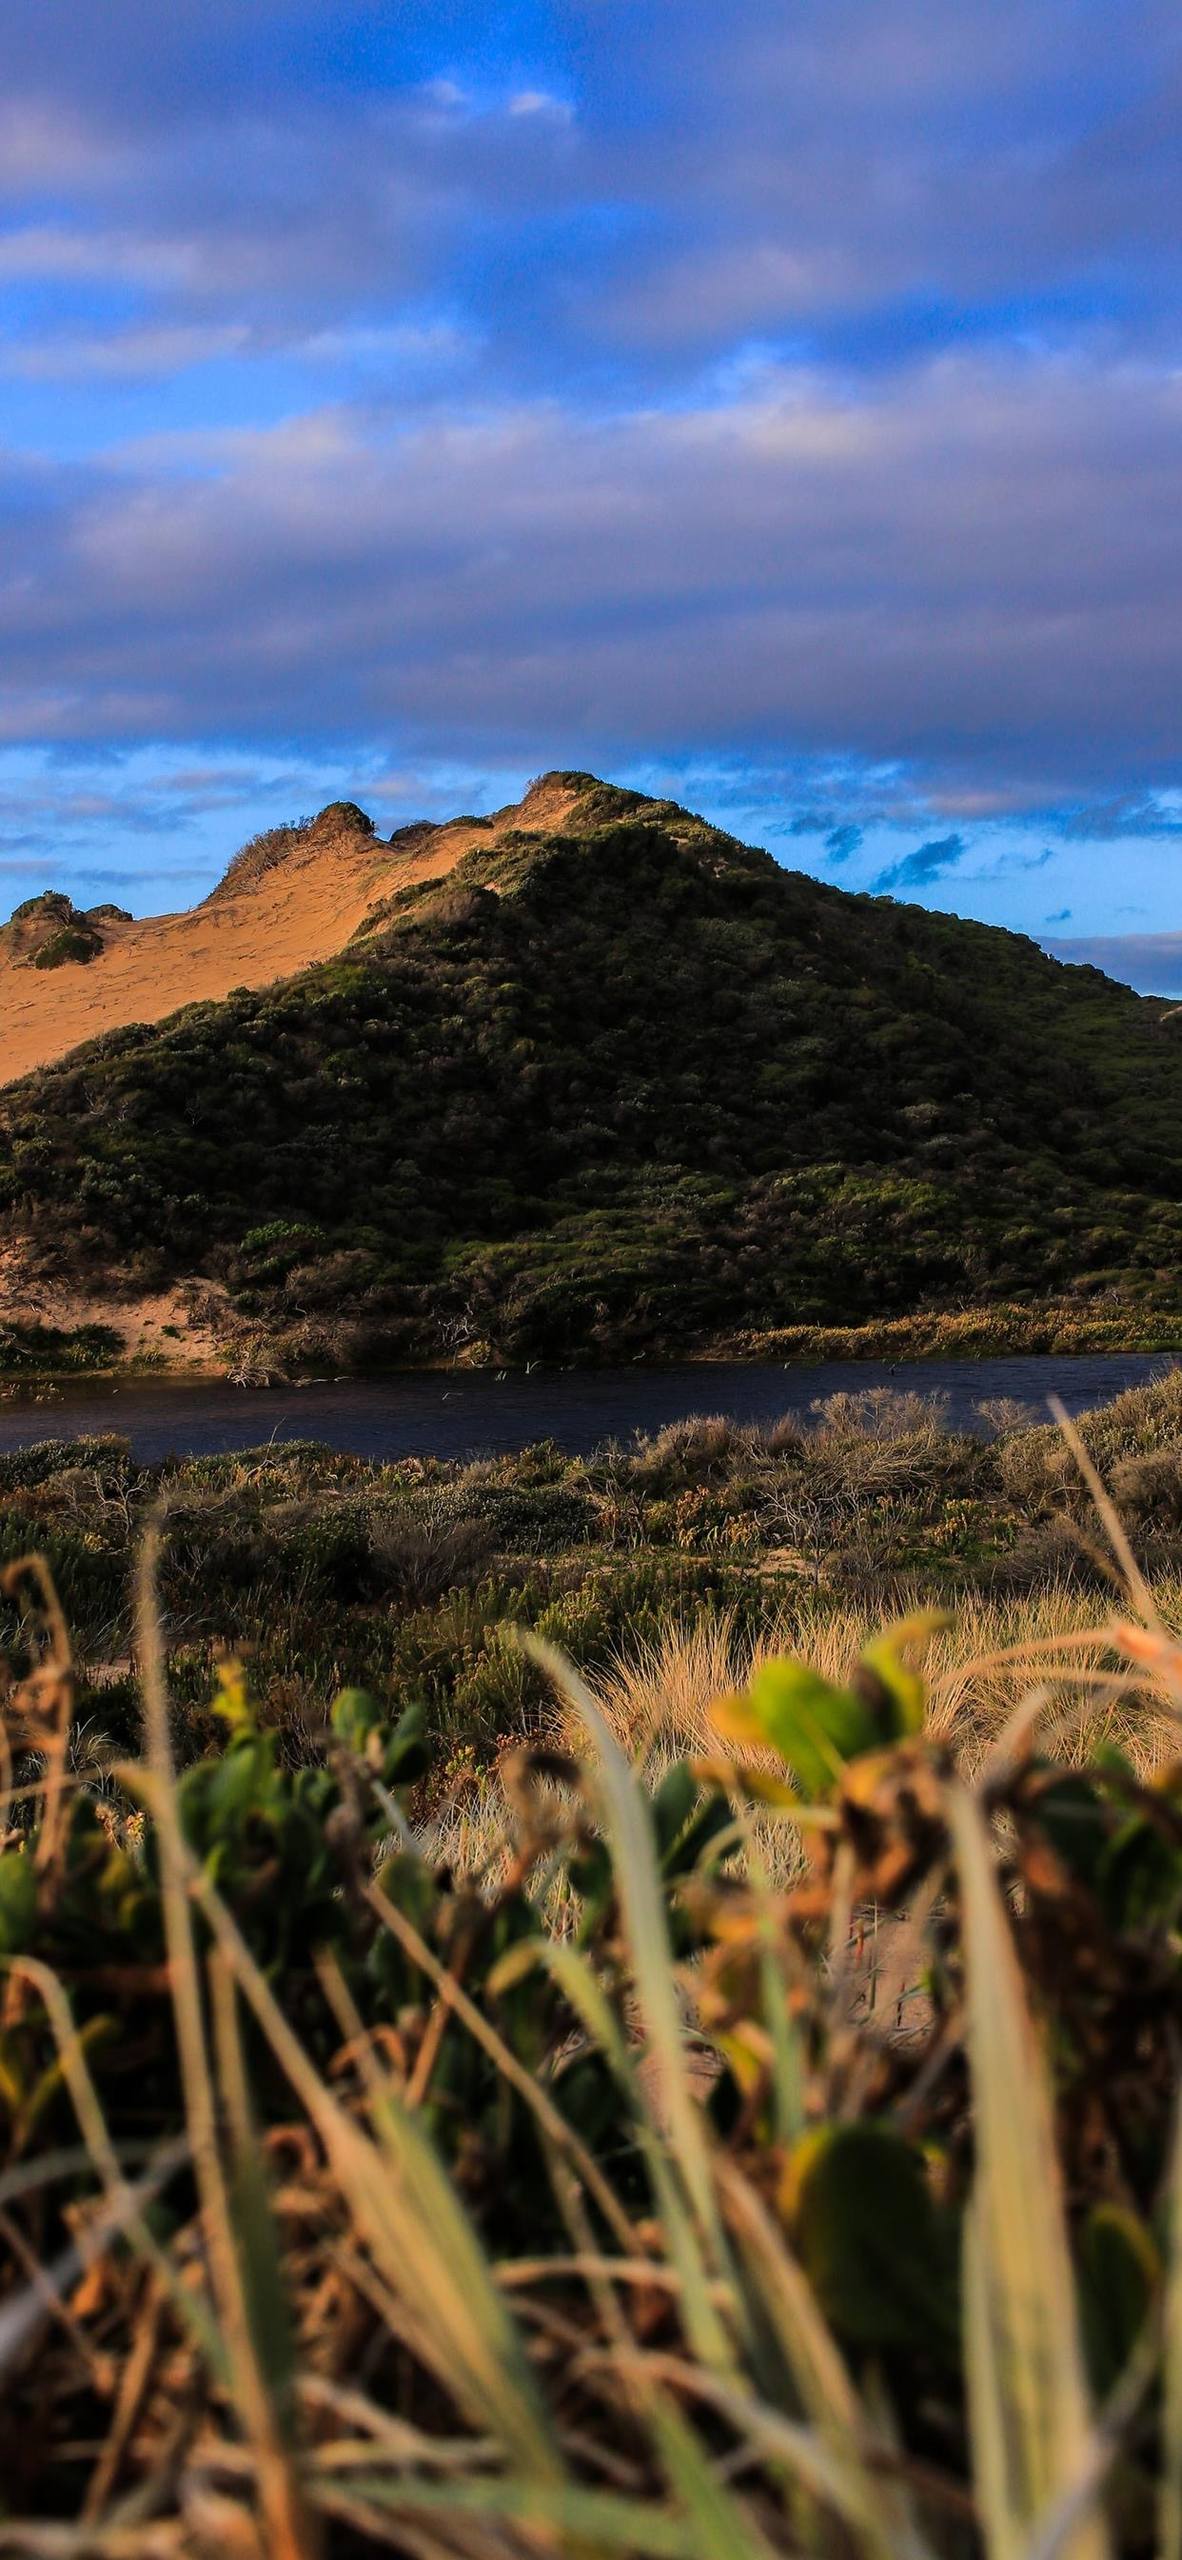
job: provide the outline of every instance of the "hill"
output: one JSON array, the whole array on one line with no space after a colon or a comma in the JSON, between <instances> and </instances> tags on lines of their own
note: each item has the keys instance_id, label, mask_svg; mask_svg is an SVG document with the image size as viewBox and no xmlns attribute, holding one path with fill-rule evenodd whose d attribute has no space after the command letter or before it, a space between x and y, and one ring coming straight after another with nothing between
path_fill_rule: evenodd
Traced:
<instances>
[{"instance_id":1,"label":"hill","mask_svg":"<svg viewBox=\"0 0 1182 2560\"><path fill-rule=\"evenodd\" d=\"M237 989L265 987L341 950L378 901L407 885L445 875L474 843L493 848L518 828L558 824L576 797L549 776L519 803L489 817L407 827L382 841L366 814L349 801L331 804L315 817L270 830L242 848L211 895L194 909L140 920L112 906L79 912L68 897L51 891L24 903L0 932L0 1084L54 1061L84 1041L130 1023L155 1023L192 1001L217 1000Z\"/></svg>"},{"instance_id":2,"label":"hill","mask_svg":"<svg viewBox=\"0 0 1182 2560\"><path fill-rule=\"evenodd\" d=\"M1167 1006L1047 957L1021 936L826 887L678 810L576 775L551 775L513 812L378 842L360 811L337 812L248 849L195 918L288 913L334 910L344 947L281 982L190 1005L163 1023L115 1028L0 1093L0 1185L10 1318L121 1322L121 1307L168 1307L172 1353L227 1335L256 1338L260 1363L319 1369L426 1360L658 1356L678 1351L823 1348L860 1340L1048 1345L1182 1341L1182 1049ZM75 974L89 984L116 960L116 942ZM48 1006L65 969L36 975Z\"/></svg>"}]
</instances>

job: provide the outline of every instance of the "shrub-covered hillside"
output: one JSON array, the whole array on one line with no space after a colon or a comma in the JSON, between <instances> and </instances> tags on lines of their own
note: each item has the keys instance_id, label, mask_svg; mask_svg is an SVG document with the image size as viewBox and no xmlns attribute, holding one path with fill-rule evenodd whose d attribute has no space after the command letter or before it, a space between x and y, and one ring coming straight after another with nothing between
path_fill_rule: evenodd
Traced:
<instances>
[{"instance_id":1,"label":"shrub-covered hillside","mask_svg":"<svg viewBox=\"0 0 1182 2560\"><path fill-rule=\"evenodd\" d=\"M825 887L673 810L588 784L581 832L519 837L380 908L344 955L283 984L107 1036L0 1095L0 1217L52 1267L109 1270L114 1288L198 1274L226 1284L238 1314L296 1363L657 1353L790 1329L975 1307L1057 1311L1046 1339L1174 1339L1182 1324L1182 1043L1164 1008L1087 970L1063 968L1016 935Z\"/></svg>"}]
</instances>

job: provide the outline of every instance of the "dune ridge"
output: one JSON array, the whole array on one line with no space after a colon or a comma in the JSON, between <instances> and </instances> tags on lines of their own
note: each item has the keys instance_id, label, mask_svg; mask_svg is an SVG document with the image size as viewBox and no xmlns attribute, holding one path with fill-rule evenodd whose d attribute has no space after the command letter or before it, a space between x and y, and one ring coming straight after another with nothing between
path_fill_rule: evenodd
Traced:
<instances>
[{"instance_id":1,"label":"dune ridge","mask_svg":"<svg viewBox=\"0 0 1182 2560\"><path fill-rule=\"evenodd\" d=\"M90 958L37 968L27 916L18 915L0 930L0 1085L61 1059L81 1043L130 1024L160 1022L190 1003L216 1000L239 988L261 989L339 953L376 905L411 883L443 877L476 845L490 850L514 832L547 833L564 824L591 781L589 776L549 774L532 784L522 799L487 817L413 823L383 840L353 803L333 803L304 826L274 830L236 855L214 890L194 908L138 919L99 909L101 946Z\"/></svg>"}]
</instances>

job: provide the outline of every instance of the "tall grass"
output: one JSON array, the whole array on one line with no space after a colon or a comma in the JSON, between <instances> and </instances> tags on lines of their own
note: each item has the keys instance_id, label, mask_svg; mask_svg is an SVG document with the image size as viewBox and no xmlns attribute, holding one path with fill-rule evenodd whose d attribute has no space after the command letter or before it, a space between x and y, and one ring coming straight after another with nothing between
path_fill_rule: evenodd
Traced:
<instances>
[{"instance_id":1,"label":"tall grass","mask_svg":"<svg viewBox=\"0 0 1182 2560\"><path fill-rule=\"evenodd\" d=\"M689 2059L670 1910L645 1777L716 1742L709 1706L787 1642L825 1676L843 1680L867 1630L859 1614L797 1612L745 1650L724 1617L671 1637L590 1690L557 1654L535 1646L615 1865L616 1910L603 1955L556 1937L547 1955L570 2003L570 2041L602 2053L645 2174L610 2190L611 2146L595 2163L555 2112L555 2060L532 2081L464 1987L462 1938L443 1964L383 1885L355 1876L365 1907L422 1968L428 2016L412 2060L399 2029L371 2029L330 1958L320 1980L341 2039L330 2068L314 2058L309 2010L290 2015L232 1910L214 1864L200 1865L186 1836L174 1772L149 1542L139 1582L148 1762L126 1782L147 1799L163 1881L168 1968L193 2191L182 2196L171 2159L147 2162L173 2198L170 2215L147 2209L113 2143L68 1991L25 1958L9 1964L7 2028L38 1986L56 2037L97 2199L78 2206L85 2274L44 2265L8 2289L34 2320L9 2324L7 2388L27 2390L31 2333L48 2397L89 2358L89 2490L70 2512L43 2478L38 2513L0 2509L0 2551L40 2560L264 2560L394 2550L414 2560L609 2560L766 2560L772 2554L870 2560L1103 2560L1117 2550L1177 2560L1182 2167L1174 2167L1172 2272L1154 2297L1112 2401L1099 2407L1088 2380L1047 2041L1014 1956L1004 1851L994 1827L994 1773L1035 1715L1073 1714L1068 1746L1082 1766L1090 1736L1119 1730L1146 1771L1176 1733L1181 1669L1172 1594L1129 1591L1127 1619L1098 1625L1075 1594L1048 1593L1034 1613L978 1603L933 1652L931 1731L880 1772L887 1829L938 1816L946 1843L912 1909L916 1980L959 1910L964 1972L928 2069L964 2076L974 2136L962 2307L968 2454L961 2470L934 2425L925 2452L902 2444L881 2353L842 2345L822 2243L825 2186L802 2223L789 2200L843 2153L816 2147L857 2120L859 2081L881 2091L868 2116L875 2137L917 2104L885 2030L862 2053L835 2005L826 2074L811 2069L800 1986L807 1970L835 2004L857 1897L852 1831L827 1870L827 1942L808 1938L755 1858L734 1909L719 1886L717 1965L752 1955L749 2050L762 2057L743 2104L771 2092L771 2133L737 2145L722 2138ZM430 2057L436 2028L455 2021L481 2041L530 2117L564 2244L500 2257L481 2236L479 2163L450 2170L432 2134ZM1109 2494L1118 2446L1164 2385L1168 2421L1158 2522ZM0 2214L37 2167L35 2154L0 2182ZM270 2134L257 2131L255 2084L270 2084ZM60 1751L50 1776L56 1823L64 1782ZM521 1979L521 1951L508 1950L500 1979ZM48 1731L55 1661L40 1682Z\"/></svg>"},{"instance_id":2,"label":"tall grass","mask_svg":"<svg viewBox=\"0 0 1182 2560\"><path fill-rule=\"evenodd\" d=\"M1083 1762L1100 1742L1114 1742L1146 1774L1172 1746L1173 1722L1155 1680L1121 1655L1092 1595L1071 1584L1049 1584L1021 1596L966 1593L957 1603L952 1626L934 1636L927 1659L930 1730L949 1743L963 1776L974 1776L1020 1701L1037 1688L1045 1721L1060 1722L1062 1755ZM830 1681L841 1682L883 1617L881 1603L853 1602L843 1605L808 1594L775 1614L755 1638L739 1633L734 1612L702 1610L687 1624L672 1624L655 1642L622 1652L610 1672L591 1687L624 1750L652 1771L713 1748L712 1707L720 1696L744 1687L761 1664L784 1653L800 1655ZM1182 1623L1182 1584L1155 1585L1157 1611L1169 1623ZM899 1617L908 1614L922 1598L918 1590L902 1585L893 1599Z\"/></svg>"}]
</instances>

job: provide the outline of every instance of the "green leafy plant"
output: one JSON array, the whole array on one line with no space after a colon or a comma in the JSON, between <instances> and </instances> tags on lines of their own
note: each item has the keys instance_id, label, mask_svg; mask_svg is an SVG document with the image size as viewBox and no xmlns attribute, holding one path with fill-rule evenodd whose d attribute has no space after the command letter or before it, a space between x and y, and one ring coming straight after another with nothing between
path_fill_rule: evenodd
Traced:
<instances>
[{"instance_id":1,"label":"green leafy plant","mask_svg":"<svg viewBox=\"0 0 1182 2560\"><path fill-rule=\"evenodd\" d=\"M641 1784L578 1673L542 1638L522 1639L555 1698L555 1734L517 1745L502 1763L503 1832L474 1873L431 1850L426 1702L339 1692L302 1766L287 1765L239 1662L222 1661L212 1708L221 1746L175 1775L151 1535L138 1575L147 1752L98 1796L71 1770L72 1657L51 1584L27 1560L8 1575L25 1634L3 1698L8 1833L0 1857L0 2208L15 2239L0 2304L2 2540L14 2551L113 2549L185 2548L196 2532L289 2560L387 2546L501 2560L558 2552L923 2560L1177 2557L1180 2177L1176 2139L1182 1771L1168 1762L1147 1782L1112 1750L1069 1768L1040 1742L1035 1703L1013 1720L970 1794L927 1715L920 1656L938 1621L917 1615L869 1642L844 1683L774 1660L717 1717L728 1750ZM1110 1624L1109 1641L1173 1712L1182 1700L1182 1649L1150 1608ZM804 1861L785 1883L768 1869L767 1823L798 1836Z\"/></svg>"}]
</instances>

